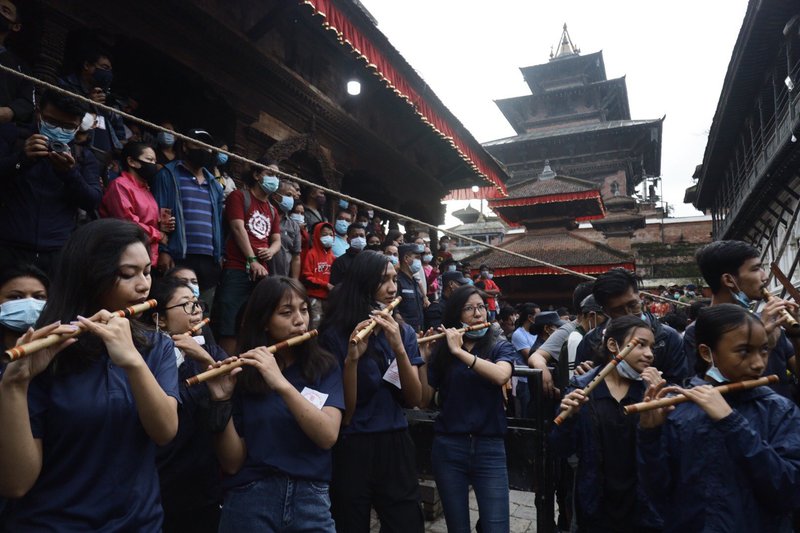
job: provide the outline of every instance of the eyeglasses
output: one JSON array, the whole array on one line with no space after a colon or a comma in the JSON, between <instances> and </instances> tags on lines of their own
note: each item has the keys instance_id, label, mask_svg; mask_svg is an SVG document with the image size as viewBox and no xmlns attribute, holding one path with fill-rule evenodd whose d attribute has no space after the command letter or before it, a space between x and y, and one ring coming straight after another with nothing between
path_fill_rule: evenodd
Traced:
<instances>
[{"instance_id":1,"label":"eyeglasses","mask_svg":"<svg viewBox=\"0 0 800 533\"><path fill-rule=\"evenodd\" d=\"M207 308L207 304L202 301L186 301L186 302L168 307L165 308L165 311L176 308L182 307L184 311L187 315L191 315L195 313L198 308L204 313L206 312Z\"/></svg>"},{"instance_id":2,"label":"eyeglasses","mask_svg":"<svg viewBox=\"0 0 800 533\"><path fill-rule=\"evenodd\" d=\"M641 312L642 303L639 299L635 299L607 311L606 315L612 317L617 317L626 315L631 314L631 315L638 314Z\"/></svg>"},{"instance_id":3,"label":"eyeglasses","mask_svg":"<svg viewBox=\"0 0 800 533\"><path fill-rule=\"evenodd\" d=\"M467 313L474 313L476 310L480 312L487 310L488 306L484 304L480 304L476 306L469 305L465 306L462 308L462 312Z\"/></svg>"}]
</instances>

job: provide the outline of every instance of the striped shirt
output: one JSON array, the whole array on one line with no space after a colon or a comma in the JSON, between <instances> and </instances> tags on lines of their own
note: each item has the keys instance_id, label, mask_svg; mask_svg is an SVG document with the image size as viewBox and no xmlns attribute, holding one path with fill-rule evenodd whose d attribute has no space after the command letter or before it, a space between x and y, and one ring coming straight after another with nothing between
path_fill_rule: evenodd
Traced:
<instances>
[{"instance_id":1,"label":"striped shirt","mask_svg":"<svg viewBox=\"0 0 800 533\"><path fill-rule=\"evenodd\" d=\"M175 168L179 178L179 186L183 211L187 254L208 255L214 255L213 240L212 210L208 180L201 184L181 164Z\"/></svg>"}]
</instances>

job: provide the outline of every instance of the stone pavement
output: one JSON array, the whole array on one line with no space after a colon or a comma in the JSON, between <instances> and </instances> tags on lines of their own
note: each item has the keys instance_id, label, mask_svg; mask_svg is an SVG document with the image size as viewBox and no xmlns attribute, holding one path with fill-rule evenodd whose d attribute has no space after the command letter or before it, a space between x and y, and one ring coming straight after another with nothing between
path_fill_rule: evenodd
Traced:
<instances>
[{"instance_id":1,"label":"stone pavement","mask_svg":"<svg viewBox=\"0 0 800 533\"><path fill-rule=\"evenodd\" d=\"M510 493L510 513L511 517L510 528L511 533L532 533L536 531L536 512L534 504L534 494L530 492L515 491L513 489ZM426 521L426 526L425 531L432 533L446 533L447 529L443 515L434 521ZM469 504L470 508L471 522L473 529L478 518L477 503L473 492L470 491ZM376 515L373 510L371 529L372 533L379 533L380 527Z\"/></svg>"}]
</instances>

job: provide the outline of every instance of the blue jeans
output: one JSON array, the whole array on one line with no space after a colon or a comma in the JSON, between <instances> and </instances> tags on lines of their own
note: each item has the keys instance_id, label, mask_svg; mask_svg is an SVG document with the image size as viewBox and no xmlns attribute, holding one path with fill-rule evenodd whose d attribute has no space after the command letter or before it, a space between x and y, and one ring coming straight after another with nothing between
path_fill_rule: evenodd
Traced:
<instances>
[{"instance_id":1,"label":"blue jeans","mask_svg":"<svg viewBox=\"0 0 800 533\"><path fill-rule=\"evenodd\" d=\"M322 532L335 533L335 525L331 516L328 483L324 482L302 480L279 475L275 475L229 490L225 497L220 520L219 533L250 532Z\"/></svg>"},{"instance_id":2,"label":"blue jeans","mask_svg":"<svg viewBox=\"0 0 800 533\"><path fill-rule=\"evenodd\" d=\"M434 476L444 510L448 533L468 533L470 529L469 503L468 499L469 485L474 489L478 505L481 526L484 533L508 533L510 528L509 507L509 489L504 440L499 437L484 437L468 435L436 435L433 442L432 453L432 463Z\"/></svg>"}]
</instances>

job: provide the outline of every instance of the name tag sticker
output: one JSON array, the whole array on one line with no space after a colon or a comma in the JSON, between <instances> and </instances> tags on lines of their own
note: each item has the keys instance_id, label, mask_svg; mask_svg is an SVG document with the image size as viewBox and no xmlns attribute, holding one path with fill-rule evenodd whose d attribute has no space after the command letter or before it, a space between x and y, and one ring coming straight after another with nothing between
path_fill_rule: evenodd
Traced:
<instances>
[{"instance_id":1,"label":"name tag sticker","mask_svg":"<svg viewBox=\"0 0 800 533\"><path fill-rule=\"evenodd\" d=\"M318 409L322 409L329 395L315 390L307 387L306 387L301 391L301 395L311 403Z\"/></svg>"},{"instance_id":2,"label":"name tag sticker","mask_svg":"<svg viewBox=\"0 0 800 533\"><path fill-rule=\"evenodd\" d=\"M398 369L397 360L395 359L391 363L382 379L393 385L400 390L402 388Z\"/></svg>"},{"instance_id":3,"label":"name tag sticker","mask_svg":"<svg viewBox=\"0 0 800 533\"><path fill-rule=\"evenodd\" d=\"M416 292L412 289L404 289L403 288L402 293L413 294Z\"/></svg>"},{"instance_id":4,"label":"name tag sticker","mask_svg":"<svg viewBox=\"0 0 800 533\"><path fill-rule=\"evenodd\" d=\"M176 363L179 368L182 363L183 363L185 359L183 353L179 348L175 347L174 348L174 352L176 360Z\"/></svg>"},{"instance_id":5,"label":"name tag sticker","mask_svg":"<svg viewBox=\"0 0 800 533\"><path fill-rule=\"evenodd\" d=\"M195 342L197 342L197 344L201 346L205 345L205 340L203 335L198 335L193 337L192 337Z\"/></svg>"}]
</instances>

